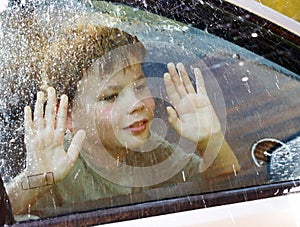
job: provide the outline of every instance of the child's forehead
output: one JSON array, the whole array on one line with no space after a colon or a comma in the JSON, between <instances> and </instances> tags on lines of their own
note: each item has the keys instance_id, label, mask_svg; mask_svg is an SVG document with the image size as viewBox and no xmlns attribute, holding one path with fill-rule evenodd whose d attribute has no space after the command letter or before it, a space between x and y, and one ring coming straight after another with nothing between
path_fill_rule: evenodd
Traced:
<instances>
[{"instance_id":1,"label":"child's forehead","mask_svg":"<svg viewBox=\"0 0 300 227\"><path fill-rule=\"evenodd\" d=\"M138 63L124 67L117 66L108 73L102 72L104 71L99 70L99 67L93 67L93 69L89 70L88 76L88 80L92 83L96 83L99 85L106 87L111 85L112 86L116 86L118 85L123 86L127 84L132 83L138 80L146 78L145 77L145 76L142 69L142 65L141 63Z\"/></svg>"},{"instance_id":2,"label":"child's forehead","mask_svg":"<svg viewBox=\"0 0 300 227\"><path fill-rule=\"evenodd\" d=\"M143 72L141 64L134 64L136 65L131 65L113 73L113 74L106 79L106 82L109 83L124 83L133 82L145 78L145 76Z\"/></svg>"}]
</instances>

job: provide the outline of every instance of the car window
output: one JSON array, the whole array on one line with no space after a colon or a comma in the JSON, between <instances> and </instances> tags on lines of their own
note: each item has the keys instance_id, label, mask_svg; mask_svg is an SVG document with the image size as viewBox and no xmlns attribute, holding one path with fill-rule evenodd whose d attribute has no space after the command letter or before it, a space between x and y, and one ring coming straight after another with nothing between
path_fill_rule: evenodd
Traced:
<instances>
[{"instance_id":1,"label":"car window","mask_svg":"<svg viewBox=\"0 0 300 227\"><path fill-rule=\"evenodd\" d=\"M273 60L277 55L272 53L263 56L254 48L250 50L239 45L239 35L236 43L211 33L209 24L202 30L184 21L178 21L133 7L102 1L83 2L71 1L41 1L37 3L29 3L23 7L12 6L1 13L0 33L1 83L1 132L0 172L8 188L34 159L34 155L27 158L33 143L42 134L31 134L36 122L29 126L24 125L24 106L31 106L33 116L39 113L34 110L37 103L37 91L43 89L44 84L51 84L57 91L59 100L63 100L62 94L67 78L72 82L66 82L72 88L69 94L75 100L71 107L72 111L73 128L64 134L63 149L67 153L77 132L85 129L86 137L77 161L72 164L68 173L58 181L54 170L43 172L32 172L21 181L21 192L26 193L35 188L47 188L47 192L22 214L15 217L17 221L52 218L75 213L82 213L87 219L94 215L84 212L102 209L103 213L94 218L95 223L112 208L129 206L132 217L137 217L139 206L146 208L152 204L160 208L160 202L166 200L181 202L190 197L193 205L195 196L209 195L211 200L202 200L202 208L214 204L223 204L221 193L225 193L233 202L236 190L260 186L268 186L276 191L278 183L299 179L298 163L300 116L298 93L300 89L299 67L284 59ZM87 39L94 36L84 35L98 26L113 27L137 37L145 49L145 55L142 61L138 59L133 62L125 56L141 49L138 45L127 44L125 48L115 48L99 60L87 61L80 73L89 76L90 80L82 80L77 84L72 84L75 78L66 74L77 70L72 68L82 56L76 55L83 47L73 41L82 34ZM177 68L179 81L192 86L188 99L175 84L169 90L164 75L168 70L168 62L183 63L191 83L183 82L185 72ZM136 102L133 97L140 97L147 110L138 118L133 120L127 116L119 117L127 111L111 103L124 101L128 105ZM119 133L121 122L125 122L122 127L136 136L147 127L147 122L151 121L151 133L146 137L147 143L139 150L126 134ZM203 146L197 131L205 131L206 122L211 123L209 130L211 139ZM167 106L171 106L177 119L185 119L189 124L185 128L184 120L177 128L168 114ZM108 147L116 141L118 146L117 153L99 154L97 147ZM111 129L102 122L109 105L112 109L108 119L117 127ZM175 86L183 101L185 97L188 103L184 105L171 95ZM40 106L41 116L45 108L45 121L47 125L47 108L51 94L45 90L48 100L44 108ZM261 31L253 30L249 37L260 39ZM49 134L40 139L46 144L55 135ZM217 130L225 139L218 143L216 133L210 131ZM127 162L120 153L126 150L124 158L134 154L134 158ZM83 33L77 33L78 25L87 25ZM196 68L200 69L205 85L201 84ZM224 147L226 151L231 150L216 163ZM99 82L99 72L104 72L106 80ZM200 94L201 101L193 101L194 93ZM169 208L152 213L162 214L173 209ZM73 57L64 62L60 60L71 53ZM204 111L207 106L210 114L203 114L199 109ZM204 174L215 167L208 178ZM101 45L105 45L109 38L101 40ZM34 185L36 179L46 181ZM299 44L294 44L295 53L299 48ZM125 34L117 33L115 39ZM40 150L45 146L34 145ZM59 122L59 111L55 120ZM216 202L211 198L221 198ZM195 136L198 143L193 143ZM201 150L210 151L202 154ZM116 62L117 68L111 66ZM183 115L197 112L193 115Z\"/></svg>"}]
</instances>

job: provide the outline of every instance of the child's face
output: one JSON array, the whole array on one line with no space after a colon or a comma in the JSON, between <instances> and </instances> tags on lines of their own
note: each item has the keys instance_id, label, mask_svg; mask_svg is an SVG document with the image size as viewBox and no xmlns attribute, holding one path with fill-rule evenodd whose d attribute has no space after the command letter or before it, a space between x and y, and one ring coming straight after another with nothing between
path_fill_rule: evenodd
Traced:
<instances>
[{"instance_id":1,"label":"child's face","mask_svg":"<svg viewBox=\"0 0 300 227\"><path fill-rule=\"evenodd\" d=\"M152 96L146 85L146 79L142 70L141 64L135 64L113 73L112 77L106 79L99 75L99 70L89 70L86 80L83 79L76 96L79 97L80 107L84 109L81 113L79 118L75 119L76 123L80 127L86 130L89 144L95 139L101 142L111 152L125 147L133 150L138 148L146 141L149 136L149 130L154 113L155 104Z\"/></svg>"}]
</instances>

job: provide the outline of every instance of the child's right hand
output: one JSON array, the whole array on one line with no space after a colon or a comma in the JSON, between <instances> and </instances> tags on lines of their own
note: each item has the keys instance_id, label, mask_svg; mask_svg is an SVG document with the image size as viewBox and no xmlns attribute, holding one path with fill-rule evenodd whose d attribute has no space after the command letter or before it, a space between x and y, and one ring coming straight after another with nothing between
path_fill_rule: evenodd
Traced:
<instances>
[{"instance_id":1,"label":"child's right hand","mask_svg":"<svg viewBox=\"0 0 300 227\"><path fill-rule=\"evenodd\" d=\"M68 104L68 98L65 94L61 96L57 117L56 116L56 109L57 105L55 88L48 88L48 97L44 114L44 105L45 101L43 92L38 92L37 99L34 110L34 119L32 119L31 107L25 107L25 115L24 119L25 131L25 141L27 153L26 170L26 174L30 175L41 174L49 172L52 172L54 177L54 181L57 182L65 178L77 160L85 135L85 131L79 130L74 137L67 152L64 149L64 138L66 129L66 125Z\"/></svg>"}]
</instances>

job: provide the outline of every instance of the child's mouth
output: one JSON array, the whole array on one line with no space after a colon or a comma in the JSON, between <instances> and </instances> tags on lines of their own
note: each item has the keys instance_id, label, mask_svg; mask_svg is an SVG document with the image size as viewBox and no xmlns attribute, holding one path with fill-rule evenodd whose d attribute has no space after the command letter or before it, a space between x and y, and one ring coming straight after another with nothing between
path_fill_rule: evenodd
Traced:
<instances>
[{"instance_id":1,"label":"child's mouth","mask_svg":"<svg viewBox=\"0 0 300 227\"><path fill-rule=\"evenodd\" d=\"M140 120L142 121L137 121L125 128L127 130L131 131L133 133L139 133L143 132L146 128L147 126L147 122L149 121L145 120Z\"/></svg>"}]
</instances>

